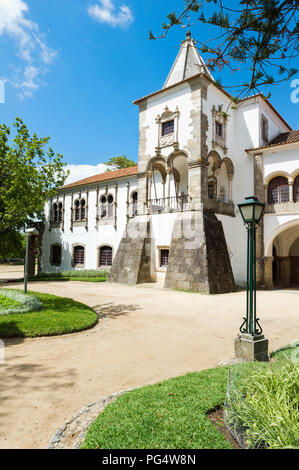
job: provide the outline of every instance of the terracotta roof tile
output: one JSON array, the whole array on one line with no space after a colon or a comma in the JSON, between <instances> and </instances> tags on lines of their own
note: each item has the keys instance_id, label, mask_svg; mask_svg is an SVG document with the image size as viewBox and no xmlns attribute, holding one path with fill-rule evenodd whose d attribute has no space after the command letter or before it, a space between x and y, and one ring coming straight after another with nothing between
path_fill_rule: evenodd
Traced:
<instances>
[{"instance_id":1,"label":"terracotta roof tile","mask_svg":"<svg viewBox=\"0 0 299 470\"><path fill-rule=\"evenodd\" d=\"M87 185L100 182L123 177L137 175L138 171L138 166L133 166L135 167L130 167L98 174L78 181L68 184L58 189L65 189L80 186Z\"/></svg>"},{"instance_id":2,"label":"terracotta roof tile","mask_svg":"<svg viewBox=\"0 0 299 470\"><path fill-rule=\"evenodd\" d=\"M283 144L298 142L299 142L299 130L294 130L294 131L283 133L282 133L270 142L268 143L267 147L269 146Z\"/></svg>"},{"instance_id":3,"label":"terracotta roof tile","mask_svg":"<svg viewBox=\"0 0 299 470\"><path fill-rule=\"evenodd\" d=\"M267 144L267 145L257 148L246 149L245 151L247 152L251 152L264 149L271 148L277 146L295 143L298 142L299 144L299 130L294 130L294 131L282 133L280 134Z\"/></svg>"}]
</instances>

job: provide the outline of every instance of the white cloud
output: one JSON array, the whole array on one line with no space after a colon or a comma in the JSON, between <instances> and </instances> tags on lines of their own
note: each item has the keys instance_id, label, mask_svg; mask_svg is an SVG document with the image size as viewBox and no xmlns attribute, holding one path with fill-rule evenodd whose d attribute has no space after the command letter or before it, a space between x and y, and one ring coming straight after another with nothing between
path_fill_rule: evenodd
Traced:
<instances>
[{"instance_id":1,"label":"white cloud","mask_svg":"<svg viewBox=\"0 0 299 470\"><path fill-rule=\"evenodd\" d=\"M118 11L116 11L116 8L112 0L98 0L100 5L96 4L93 5L88 8L88 12L89 16L98 21L103 23L107 23L114 27L118 26L125 27L132 23L133 19L133 14L131 10L127 5L123 5L119 7Z\"/></svg>"},{"instance_id":2,"label":"white cloud","mask_svg":"<svg viewBox=\"0 0 299 470\"><path fill-rule=\"evenodd\" d=\"M79 165L71 164L67 165L67 169L70 170L70 174L68 178L67 179L65 184L68 184L88 177L101 173L106 172L107 168L107 166L101 163L97 165L89 165L85 164Z\"/></svg>"},{"instance_id":3,"label":"white cloud","mask_svg":"<svg viewBox=\"0 0 299 470\"><path fill-rule=\"evenodd\" d=\"M37 90L41 83L41 79L47 70L45 66L50 64L56 56L57 52L46 45L40 32L37 24L27 18L29 11L27 3L23 0L0 0L0 36L6 36L10 38L15 42L17 49L17 56L23 61L24 65L16 69L15 77L9 80L15 87L19 89L21 98L28 96L32 96L33 91Z\"/></svg>"}]
</instances>

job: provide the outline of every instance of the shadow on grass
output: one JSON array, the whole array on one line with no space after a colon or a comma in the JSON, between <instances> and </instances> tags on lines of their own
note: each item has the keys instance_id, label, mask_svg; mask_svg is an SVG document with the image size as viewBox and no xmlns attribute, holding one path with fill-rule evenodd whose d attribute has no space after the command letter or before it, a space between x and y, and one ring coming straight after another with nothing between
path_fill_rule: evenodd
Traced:
<instances>
[{"instance_id":1,"label":"shadow on grass","mask_svg":"<svg viewBox=\"0 0 299 470\"><path fill-rule=\"evenodd\" d=\"M120 304L116 304L112 302L104 304L93 306L93 310L98 314L99 318L105 318L114 319L121 316L127 316L129 313L134 312L141 309L142 308L138 305L131 304L131 305Z\"/></svg>"}]
</instances>

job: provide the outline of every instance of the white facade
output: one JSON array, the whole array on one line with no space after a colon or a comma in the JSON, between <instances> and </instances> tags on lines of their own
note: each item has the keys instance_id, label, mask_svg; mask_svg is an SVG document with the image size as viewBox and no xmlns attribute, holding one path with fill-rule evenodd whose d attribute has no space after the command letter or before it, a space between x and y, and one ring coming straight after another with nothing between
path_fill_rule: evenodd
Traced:
<instances>
[{"instance_id":1,"label":"white facade","mask_svg":"<svg viewBox=\"0 0 299 470\"><path fill-rule=\"evenodd\" d=\"M277 261L273 256L275 245L282 261L290 255L290 251L299 236L299 191L297 201L295 180L299 172L299 133L293 132L276 110L260 95L248 98L235 105L227 93L215 86L191 38L187 36L162 90L136 101L140 109L138 169L102 175L75 183L59 190L58 196L48 203L46 209L46 222L42 250L42 271L51 271L77 269L101 269L100 248L104 246L111 247L113 259L129 221L134 214L133 193L138 192L138 213L150 215L155 246L154 272L165 273L167 267L161 264L161 250L169 250L176 213L179 209L184 210L186 201L194 211L195 203L202 204L203 210L213 210L223 225L236 283L243 283L246 278L246 231L242 223L237 204L246 197L254 194L267 203L259 244L260 272L260 282L269 285L276 280L272 268L273 262L277 270ZM275 188L269 182L278 176L287 178L289 186L289 200L268 201L269 186L274 195L286 189ZM86 207L84 220L75 221L75 202L83 199ZM101 217L101 197L113 197L108 216ZM61 244L61 263L52 263L51 245ZM74 249L78 244L85 249L84 263L74 263ZM62 211L58 222L53 223L53 204L60 205ZM281 235L286 229L287 241ZM284 136L276 143L272 144L279 136ZM203 179L196 182L197 174ZM193 168L200 167L197 173Z\"/></svg>"}]
</instances>

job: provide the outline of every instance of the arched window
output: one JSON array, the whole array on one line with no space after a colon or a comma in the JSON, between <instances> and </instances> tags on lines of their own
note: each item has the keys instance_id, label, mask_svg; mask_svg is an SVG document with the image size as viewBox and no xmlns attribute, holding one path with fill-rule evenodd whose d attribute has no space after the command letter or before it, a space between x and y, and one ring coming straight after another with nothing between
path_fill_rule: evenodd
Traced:
<instances>
[{"instance_id":1,"label":"arched window","mask_svg":"<svg viewBox=\"0 0 299 470\"><path fill-rule=\"evenodd\" d=\"M54 203L52 207L52 219L54 223L57 223L58 221L58 207L57 203Z\"/></svg>"},{"instance_id":2,"label":"arched window","mask_svg":"<svg viewBox=\"0 0 299 470\"><path fill-rule=\"evenodd\" d=\"M112 195L109 195L108 198L108 218L114 217L113 216L113 204L114 200Z\"/></svg>"},{"instance_id":3,"label":"arched window","mask_svg":"<svg viewBox=\"0 0 299 470\"><path fill-rule=\"evenodd\" d=\"M100 248L99 259L99 265L104 267L111 266L112 266L112 248L109 246L104 246Z\"/></svg>"},{"instance_id":4,"label":"arched window","mask_svg":"<svg viewBox=\"0 0 299 470\"><path fill-rule=\"evenodd\" d=\"M75 221L84 221L86 217L86 204L84 199L78 199L75 201L75 205L74 209L75 213L75 218L74 216Z\"/></svg>"},{"instance_id":5,"label":"arched window","mask_svg":"<svg viewBox=\"0 0 299 470\"><path fill-rule=\"evenodd\" d=\"M274 204L288 202L289 200L289 190L288 179L285 177L279 176L274 178L269 182L268 189L268 204Z\"/></svg>"},{"instance_id":6,"label":"arched window","mask_svg":"<svg viewBox=\"0 0 299 470\"><path fill-rule=\"evenodd\" d=\"M299 202L299 175L295 178L293 188L293 192L294 202Z\"/></svg>"},{"instance_id":7,"label":"arched window","mask_svg":"<svg viewBox=\"0 0 299 470\"><path fill-rule=\"evenodd\" d=\"M102 196L101 199L101 218L106 218L107 216L107 200L106 196Z\"/></svg>"},{"instance_id":8,"label":"arched window","mask_svg":"<svg viewBox=\"0 0 299 470\"><path fill-rule=\"evenodd\" d=\"M212 178L208 180L208 198L213 200L217 198L217 185L216 180L213 179L215 178Z\"/></svg>"},{"instance_id":9,"label":"arched window","mask_svg":"<svg viewBox=\"0 0 299 470\"><path fill-rule=\"evenodd\" d=\"M85 261L85 249L83 246L79 246L79 245L74 247L74 266L83 266Z\"/></svg>"},{"instance_id":10,"label":"arched window","mask_svg":"<svg viewBox=\"0 0 299 470\"><path fill-rule=\"evenodd\" d=\"M133 217L137 215L137 209L138 195L137 191L134 191L132 194L131 199L132 197L132 215Z\"/></svg>"},{"instance_id":11,"label":"arched window","mask_svg":"<svg viewBox=\"0 0 299 470\"><path fill-rule=\"evenodd\" d=\"M58 205L58 222L62 222L63 218L63 204L60 202Z\"/></svg>"},{"instance_id":12,"label":"arched window","mask_svg":"<svg viewBox=\"0 0 299 470\"><path fill-rule=\"evenodd\" d=\"M60 266L61 264L62 253L62 249L61 245L57 244L53 244L50 248L50 264L54 266Z\"/></svg>"}]
</instances>

